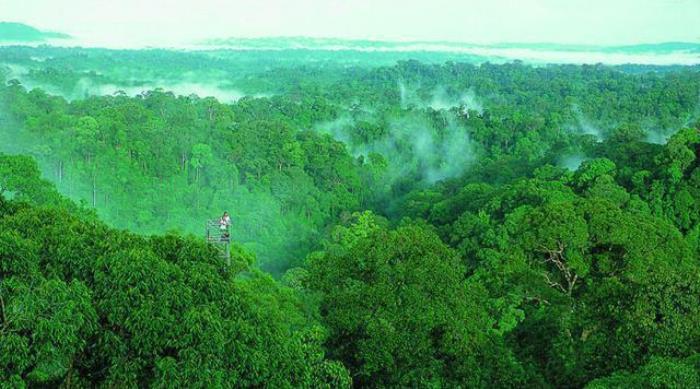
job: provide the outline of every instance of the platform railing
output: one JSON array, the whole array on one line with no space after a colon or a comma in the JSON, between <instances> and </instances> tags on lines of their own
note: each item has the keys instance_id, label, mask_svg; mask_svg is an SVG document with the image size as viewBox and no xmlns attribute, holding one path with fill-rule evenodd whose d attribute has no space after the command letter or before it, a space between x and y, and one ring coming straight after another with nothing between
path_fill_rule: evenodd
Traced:
<instances>
[{"instance_id":1,"label":"platform railing","mask_svg":"<svg viewBox=\"0 0 700 389\"><path fill-rule=\"evenodd\" d=\"M205 235L207 242L213 245L219 252L223 260L225 260L227 265L230 265L230 228L222 229L219 220L208 220L206 223L206 235Z\"/></svg>"}]
</instances>

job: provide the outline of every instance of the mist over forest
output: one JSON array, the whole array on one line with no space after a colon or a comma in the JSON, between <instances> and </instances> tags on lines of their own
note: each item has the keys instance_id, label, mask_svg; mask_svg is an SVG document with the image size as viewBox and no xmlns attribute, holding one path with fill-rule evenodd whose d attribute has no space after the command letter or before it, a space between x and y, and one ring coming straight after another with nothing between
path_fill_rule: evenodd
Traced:
<instances>
[{"instance_id":1,"label":"mist over forest","mask_svg":"<svg viewBox=\"0 0 700 389\"><path fill-rule=\"evenodd\" d=\"M689 42L619 45L520 43L471 44L454 41L400 41L302 37L212 38L177 47L104 48L81 44L81 37L18 23L0 23L0 387L520 387L553 388L700 387L700 44Z\"/></svg>"}]
</instances>

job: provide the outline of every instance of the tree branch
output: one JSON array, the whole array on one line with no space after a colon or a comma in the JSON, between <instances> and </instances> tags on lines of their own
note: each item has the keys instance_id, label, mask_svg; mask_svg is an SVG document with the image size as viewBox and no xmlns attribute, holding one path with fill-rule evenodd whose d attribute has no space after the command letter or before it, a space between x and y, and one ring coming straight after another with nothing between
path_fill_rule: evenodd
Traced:
<instances>
[{"instance_id":1,"label":"tree branch","mask_svg":"<svg viewBox=\"0 0 700 389\"><path fill-rule=\"evenodd\" d=\"M549 286L558 288L569 296L571 296L576 283L578 279L578 275L574 273L572 269L567 264L564 256L564 252L567 246L558 240L556 249L550 249L544 246L541 246L541 252L546 253L547 257L543 262L553 264L555 268L559 271L564 280L566 285L563 285L559 282L552 281L546 272L543 274Z\"/></svg>"},{"instance_id":2,"label":"tree branch","mask_svg":"<svg viewBox=\"0 0 700 389\"><path fill-rule=\"evenodd\" d=\"M0 294L0 312L2 315L2 319L3 329L5 328L7 324L7 320L5 311L5 307L4 300L1 293Z\"/></svg>"}]
</instances>

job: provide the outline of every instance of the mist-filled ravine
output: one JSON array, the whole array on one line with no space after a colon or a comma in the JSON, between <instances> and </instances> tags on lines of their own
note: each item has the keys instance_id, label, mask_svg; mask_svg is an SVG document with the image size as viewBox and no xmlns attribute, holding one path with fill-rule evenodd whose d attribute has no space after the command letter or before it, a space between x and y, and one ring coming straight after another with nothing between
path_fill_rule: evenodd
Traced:
<instances>
[{"instance_id":1,"label":"mist-filled ravine","mask_svg":"<svg viewBox=\"0 0 700 389\"><path fill-rule=\"evenodd\" d=\"M700 44L679 42L644 44L469 44L443 40L376 40L292 37L213 38L180 47L114 49L75 46L83 37L17 23L0 23L0 387L239 387L700 388Z\"/></svg>"}]
</instances>

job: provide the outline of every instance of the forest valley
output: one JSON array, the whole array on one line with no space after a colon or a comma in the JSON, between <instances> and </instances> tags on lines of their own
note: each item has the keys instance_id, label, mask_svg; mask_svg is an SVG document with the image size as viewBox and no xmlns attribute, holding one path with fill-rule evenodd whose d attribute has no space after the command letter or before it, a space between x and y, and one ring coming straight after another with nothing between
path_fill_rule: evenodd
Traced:
<instances>
[{"instance_id":1,"label":"forest valley","mask_svg":"<svg viewBox=\"0 0 700 389\"><path fill-rule=\"evenodd\" d=\"M42 47L0 47L0 387L436 387L571 388L700 387L700 67L565 65L532 66L524 63L431 62L382 58L311 61L297 52L185 52L158 50L65 49ZM228 267L204 237L205 222L225 212L231 215L231 263Z\"/></svg>"}]
</instances>

